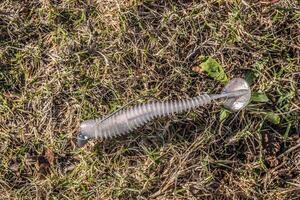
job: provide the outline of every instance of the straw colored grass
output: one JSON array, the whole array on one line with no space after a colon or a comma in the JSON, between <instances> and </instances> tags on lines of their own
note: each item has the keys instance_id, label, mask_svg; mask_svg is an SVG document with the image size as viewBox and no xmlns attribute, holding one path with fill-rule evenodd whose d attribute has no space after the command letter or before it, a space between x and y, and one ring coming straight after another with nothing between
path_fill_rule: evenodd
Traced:
<instances>
[{"instance_id":1,"label":"straw colored grass","mask_svg":"<svg viewBox=\"0 0 300 200\"><path fill-rule=\"evenodd\" d=\"M300 67L300 6L297 0L255 1L237 0L233 1L209 0L202 1L140 0L133 1L117 0L47 0L23 1L1 0L0 8L0 199L273 199L295 199L299 197L300 179L299 77ZM145 102L150 98L141 98L148 96L163 100L191 97L204 92L220 92L223 85L202 73L195 73L192 68L200 65L204 57L212 57L220 63L229 79L236 77L246 77L256 97L243 111L231 114L221 120L222 107L214 105L181 115L157 120L131 134L110 140L92 141L82 149L75 148L80 121L100 117L117 109L134 99L140 98L139 102Z\"/></svg>"}]
</instances>

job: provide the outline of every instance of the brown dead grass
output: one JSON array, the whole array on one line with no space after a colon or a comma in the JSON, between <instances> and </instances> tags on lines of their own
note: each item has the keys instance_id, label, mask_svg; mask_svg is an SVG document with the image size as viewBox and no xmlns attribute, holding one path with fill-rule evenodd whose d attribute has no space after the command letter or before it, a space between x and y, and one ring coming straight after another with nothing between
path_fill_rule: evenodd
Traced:
<instances>
[{"instance_id":1,"label":"brown dead grass","mask_svg":"<svg viewBox=\"0 0 300 200\"><path fill-rule=\"evenodd\" d=\"M113 0L93 1L67 0L15 1L3 0L0 5L0 199L7 199L207 199L298 199L300 186L299 115L300 7L299 2L293 0L281 1L126 1ZM151 96L161 99L172 99L194 96L202 92L219 92L223 86L203 74L197 74L191 69L201 63L201 58L209 55L219 61L230 78L244 76L251 80L253 92L264 92L269 97L269 102L252 102L244 111L233 113L224 121L219 120L221 108L215 105L175 117L158 120L130 135L104 141L93 141L83 149L76 149L75 141L80 121L102 116L115 110L133 99L145 96ZM280 115L281 124L273 124L266 119L266 112Z\"/></svg>"}]
</instances>

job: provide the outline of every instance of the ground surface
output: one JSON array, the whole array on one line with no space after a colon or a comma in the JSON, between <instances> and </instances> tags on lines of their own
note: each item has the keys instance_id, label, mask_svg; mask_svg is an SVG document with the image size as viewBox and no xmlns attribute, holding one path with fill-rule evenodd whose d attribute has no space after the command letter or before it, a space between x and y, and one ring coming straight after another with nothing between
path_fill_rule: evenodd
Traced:
<instances>
[{"instance_id":1,"label":"ground surface","mask_svg":"<svg viewBox=\"0 0 300 200\"><path fill-rule=\"evenodd\" d=\"M0 8L0 199L88 199L200 199L204 198L255 199L292 199L300 196L299 78L300 52L300 3L296 0L249 1L245 0L227 1L179 1L65 0L37 0L31 1L1 0ZM92 141L82 149L76 149L75 142L80 122L86 119L100 117L113 111L132 100L145 96L152 96L159 99L171 99L191 97L203 92L220 92L223 85L202 73L196 73L192 69L201 63L201 59L208 56L214 58L222 65L228 77L246 77L256 95L251 104L241 112L226 115L220 106L215 105L188 113L158 120L127 136L105 141Z\"/></svg>"}]
</instances>

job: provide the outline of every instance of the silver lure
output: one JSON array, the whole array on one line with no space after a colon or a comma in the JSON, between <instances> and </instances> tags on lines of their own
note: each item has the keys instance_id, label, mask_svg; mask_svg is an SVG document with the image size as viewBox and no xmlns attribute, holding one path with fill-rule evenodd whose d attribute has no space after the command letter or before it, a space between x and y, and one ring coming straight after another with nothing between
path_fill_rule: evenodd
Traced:
<instances>
[{"instance_id":1,"label":"silver lure","mask_svg":"<svg viewBox=\"0 0 300 200\"><path fill-rule=\"evenodd\" d=\"M235 78L228 83L224 88L221 94L205 94L195 97L187 99L171 101L166 101L162 102L158 101L154 101L149 103L141 104L131 107L122 109L111 115L103 118L83 121L80 126L80 132L77 138L77 144L80 148L87 143L88 139L95 138L110 138L129 133L156 118L170 115L177 113L185 112L210 103L215 100L224 99L223 104L224 107L232 111L237 111L245 107L249 103L251 95L251 91L249 86L245 80L241 78Z\"/></svg>"}]
</instances>

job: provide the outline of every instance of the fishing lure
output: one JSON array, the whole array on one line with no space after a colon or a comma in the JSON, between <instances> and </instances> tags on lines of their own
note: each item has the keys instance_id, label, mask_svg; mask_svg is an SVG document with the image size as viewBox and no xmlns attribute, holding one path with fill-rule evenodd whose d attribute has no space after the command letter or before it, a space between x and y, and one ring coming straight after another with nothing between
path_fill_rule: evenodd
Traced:
<instances>
[{"instance_id":1,"label":"fishing lure","mask_svg":"<svg viewBox=\"0 0 300 200\"><path fill-rule=\"evenodd\" d=\"M141 104L128 108L122 109L108 116L101 119L87 120L82 122L80 126L80 132L77 138L77 144L80 148L87 143L88 139L95 138L111 138L117 136L126 134L144 125L155 118L167 116L177 113L185 112L211 103L212 101L223 99L223 106L232 111L237 111L245 107L250 102L251 92L249 86L245 80L240 78L235 78L228 83L220 94L205 94L195 97L187 99L161 102L159 101L155 101L148 103Z\"/></svg>"}]
</instances>

